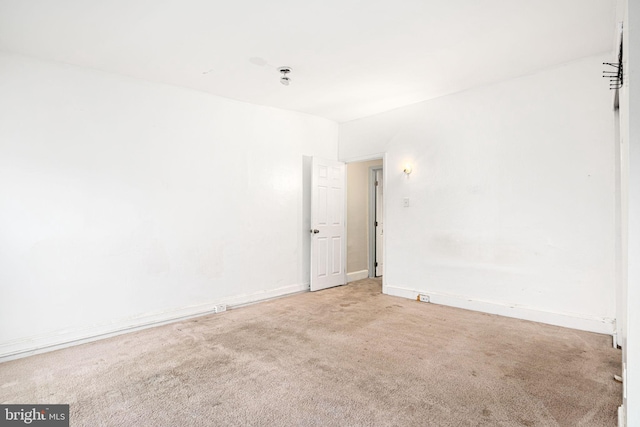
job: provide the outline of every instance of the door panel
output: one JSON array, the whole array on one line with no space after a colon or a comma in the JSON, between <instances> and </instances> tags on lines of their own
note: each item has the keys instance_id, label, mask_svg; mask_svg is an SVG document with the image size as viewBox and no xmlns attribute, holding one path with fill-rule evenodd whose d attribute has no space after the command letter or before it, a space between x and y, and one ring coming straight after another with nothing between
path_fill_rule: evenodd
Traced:
<instances>
[{"instance_id":1,"label":"door panel","mask_svg":"<svg viewBox=\"0 0 640 427\"><path fill-rule=\"evenodd\" d=\"M317 221L318 225L327 225L328 221L327 216L328 198L327 197L327 187L320 187L317 189L318 193L318 216Z\"/></svg>"},{"instance_id":2,"label":"door panel","mask_svg":"<svg viewBox=\"0 0 640 427\"><path fill-rule=\"evenodd\" d=\"M341 250L342 246L342 242L341 238L337 237L332 238L333 243L332 254L333 252L332 274L340 274L342 267L342 252Z\"/></svg>"},{"instance_id":3,"label":"door panel","mask_svg":"<svg viewBox=\"0 0 640 427\"><path fill-rule=\"evenodd\" d=\"M313 157L312 163L311 216L311 272L310 289L314 291L344 284L346 284L344 247L345 243L345 226L344 222L345 196L345 167L343 163Z\"/></svg>"},{"instance_id":4,"label":"door panel","mask_svg":"<svg viewBox=\"0 0 640 427\"><path fill-rule=\"evenodd\" d=\"M327 254L329 253L328 246L328 240L326 237L317 238L317 276L319 279L324 278L328 275L328 263Z\"/></svg>"}]
</instances>

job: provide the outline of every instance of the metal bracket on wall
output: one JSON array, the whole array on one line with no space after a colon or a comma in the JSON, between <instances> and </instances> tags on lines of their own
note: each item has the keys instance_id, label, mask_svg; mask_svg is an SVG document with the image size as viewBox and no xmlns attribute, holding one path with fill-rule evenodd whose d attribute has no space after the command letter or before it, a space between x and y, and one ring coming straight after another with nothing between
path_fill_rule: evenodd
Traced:
<instances>
[{"instance_id":1,"label":"metal bracket on wall","mask_svg":"<svg viewBox=\"0 0 640 427\"><path fill-rule=\"evenodd\" d=\"M623 85L624 81L623 58L623 50L622 39L620 43L618 55L618 63L609 63L605 62L603 65L613 66L614 70L607 70L603 71L603 77L609 78L610 89L620 89Z\"/></svg>"}]
</instances>

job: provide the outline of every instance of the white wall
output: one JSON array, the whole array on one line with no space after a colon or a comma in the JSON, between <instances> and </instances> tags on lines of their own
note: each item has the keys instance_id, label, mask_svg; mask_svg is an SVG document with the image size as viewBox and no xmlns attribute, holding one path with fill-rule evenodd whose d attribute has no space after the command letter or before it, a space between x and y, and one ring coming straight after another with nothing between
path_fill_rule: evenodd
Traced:
<instances>
[{"instance_id":1,"label":"white wall","mask_svg":"<svg viewBox=\"0 0 640 427\"><path fill-rule=\"evenodd\" d=\"M627 190L628 210L628 239L626 295L627 313L626 332L623 361L626 366L626 374L624 386L626 390L625 409L627 426L640 426L640 265L640 5L635 1L624 1L627 10L624 22L625 40L625 86L621 92L621 108L623 141L628 141L629 157Z\"/></svg>"},{"instance_id":2,"label":"white wall","mask_svg":"<svg viewBox=\"0 0 640 427\"><path fill-rule=\"evenodd\" d=\"M340 125L339 159L350 159L386 151L386 242L385 293L413 298L420 292L431 294L434 302L606 333L614 332L615 300L615 149L611 94L601 78L602 62L611 60L611 54L591 57L531 75L445 97ZM413 164L413 173L407 177L401 172L406 161ZM401 207L404 197L410 198L410 208Z\"/></svg>"},{"instance_id":3,"label":"white wall","mask_svg":"<svg viewBox=\"0 0 640 427\"><path fill-rule=\"evenodd\" d=\"M370 166L382 166L382 159L370 161L347 163L347 272L350 282L352 276L356 280L368 277L369 259L369 182Z\"/></svg>"},{"instance_id":4,"label":"white wall","mask_svg":"<svg viewBox=\"0 0 640 427\"><path fill-rule=\"evenodd\" d=\"M303 156L314 155L336 159L338 124L312 116L232 101L198 92L74 67L0 54L0 352L0 356L137 325L200 312L217 303L242 303L308 288L308 219L303 210Z\"/></svg>"}]
</instances>

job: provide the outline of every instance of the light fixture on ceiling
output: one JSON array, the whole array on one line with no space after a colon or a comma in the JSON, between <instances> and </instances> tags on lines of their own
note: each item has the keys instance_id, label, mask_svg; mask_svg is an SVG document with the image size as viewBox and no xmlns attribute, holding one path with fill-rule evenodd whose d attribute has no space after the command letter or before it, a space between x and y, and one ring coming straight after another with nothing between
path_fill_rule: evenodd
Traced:
<instances>
[{"instance_id":1,"label":"light fixture on ceiling","mask_svg":"<svg viewBox=\"0 0 640 427\"><path fill-rule=\"evenodd\" d=\"M292 80L286 75L291 72L291 68L289 67L280 67L278 70L282 75L280 79L281 84L288 86Z\"/></svg>"},{"instance_id":2,"label":"light fixture on ceiling","mask_svg":"<svg viewBox=\"0 0 640 427\"><path fill-rule=\"evenodd\" d=\"M411 164L407 163L404 167L404 168L403 172L407 175L411 174L412 170L412 168Z\"/></svg>"}]
</instances>

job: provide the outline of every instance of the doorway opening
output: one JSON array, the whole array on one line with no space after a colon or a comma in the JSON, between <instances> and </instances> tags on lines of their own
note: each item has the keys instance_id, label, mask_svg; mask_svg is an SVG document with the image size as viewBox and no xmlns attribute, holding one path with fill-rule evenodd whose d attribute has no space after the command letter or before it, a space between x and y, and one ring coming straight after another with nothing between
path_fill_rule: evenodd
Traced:
<instances>
[{"instance_id":1,"label":"doorway opening","mask_svg":"<svg viewBox=\"0 0 640 427\"><path fill-rule=\"evenodd\" d=\"M383 276L384 220L384 194L383 159L380 157L347 163L347 199L346 208L347 272L347 283L367 278L379 278Z\"/></svg>"}]
</instances>

